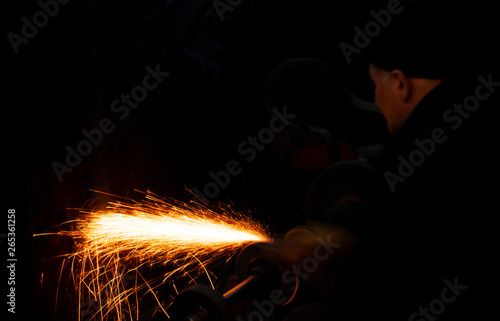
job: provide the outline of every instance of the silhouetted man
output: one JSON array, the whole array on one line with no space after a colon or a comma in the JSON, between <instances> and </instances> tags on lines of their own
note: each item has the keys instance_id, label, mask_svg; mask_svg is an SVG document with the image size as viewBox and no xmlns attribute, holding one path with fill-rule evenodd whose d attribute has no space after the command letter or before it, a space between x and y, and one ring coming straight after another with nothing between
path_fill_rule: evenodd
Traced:
<instances>
[{"instance_id":1,"label":"silhouetted man","mask_svg":"<svg viewBox=\"0 0 500 321\"><path fill-rule=\"evenodd\" d=\"M376 39L368 51L370 76L375 86L375 100L387 121L388 129L395 137L374 161L373 192L362 221L360 234L363 241L362 275L363 313L356 317L390 320L430 321L439 320L482 320L493 312L494 293L488 290L495 279L493 265L494 247L497 243L493 226L493 212L497 212L497 196L499 180L495 149L498 138L494 130L498 121L496 109L500 108L500 73L491 57L491 41L495 33L492 28L484 28L489 23L488 8L469 3L461 8L437 3L421 3L413 6Z\"/></svg>"}]
</instances>

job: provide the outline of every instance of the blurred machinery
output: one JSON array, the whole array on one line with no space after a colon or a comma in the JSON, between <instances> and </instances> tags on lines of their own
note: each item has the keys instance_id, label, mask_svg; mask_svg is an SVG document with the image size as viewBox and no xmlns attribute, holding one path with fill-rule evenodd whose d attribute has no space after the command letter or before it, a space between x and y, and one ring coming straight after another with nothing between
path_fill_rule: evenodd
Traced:
<instances>
[{"instance_id":1,"label":"blurred machinery","mask_svg":"<svg viewBox=\"0 0 500 321\"><path fill-rule=\"evenodd\" d=\"M295 227L271 243L253 243L244 248L239 254L236 261L235 273L224 292L202 284L191 286L179 294L170 308L172 319L179 321L282 320L290 321L307 319L312 320L334 319L333 315L340 315L356 295L356 274L359 268L357 250L356 226L360 218L355 215L369 193L371 172L369 164L358 160L366 157L353 148L363 146L376 146L384 141L384 136L364 140L357 137L360 127L374 126L378 129L383 122L375 104L360 98L351 90L334 66L316 59L300 58L286 61L276 66L268 75L265 88L266 105L270 113L280 120L278 111L285 106L289 112L298 115L293 121L281 121L294 135L295 147L303 150L308 145L325 145L326 151L324 165L316 169L322 169L310 185L306 200L306 224ZM307 161L300 161L298 166L306 164L305 169L310 169ZM294 152L288 150L287 154L294 156ZM316 152L311 158L319 158Z\"/></svg>"},{"instance_id":2,"label":"blurred machinery","mask_svg":"<svg viewBox=\"0 0 500 321\"><path fill-rule=\"evenodd\" d=\"M235 273L225 293L201 284L189 287L178 295L170 309L172 319L180 321L280 320L301 320L301 307L312 305L315 316L311 315L310 320L332 319L336 312L333 302L340 304L347 302L356 295L355 277L358 267L357 244L358 240L351 230L345 227L353 223L341 215L347 211L341 209L352 204L362 204L364 195L368 192L370 169L366 164L359 162L345 162L336 164L321 173L313 183L309 191L308 203L317 205L308 207L308 224L296 227L271 243L253 243L244 248L237 257ZM342 222L342 224L331 224L327 222Z\"/></svg>"},{"instance_id":3,"label":"blurred machinery","mask_svg":"<svg viewBox=\"0 0 500 321\"><path fill-rule=\"evenodd\" d=\"M195 285L183 291L174 302L171 311L174 320L193 321L268 320L283 320L293 309L305 304L317 302L325 302L337 296L341 291L335 284L337 264L354 256L353 246L356 240L348 231L341 228L301 226L295 228L288 232L285 238L271 243L255 243L248 246L241 251L237 259L235 281L236 285L223 294L205 285Z\"/></svg>"},{"instance_id":4,"label":"blurred machinery","mask_svg":"<svg viewBox=\"0 0 500 321\"><path fill-rule=\"evenodd\" d=\"M323 168L342 160L365 158L370 158L374 154L369 152L371 146L373 151L377 152L377 147L386 142L388 138L385 121L380 111L374 102L364 99L354 92L342 73L333 65L324 61L312 58L294 58L283 62L274 67L268 74L266 79L264 94L266 106L270 114L282 122L289 131L286 135L285 143L278 146L282 154L291 154L292 162L297 169ZM290 113L297 116L292 120L282 119L280 112L285 108ZM324 146L324 152L321 152L320 146Z\"/></svg>"}]
</instances>

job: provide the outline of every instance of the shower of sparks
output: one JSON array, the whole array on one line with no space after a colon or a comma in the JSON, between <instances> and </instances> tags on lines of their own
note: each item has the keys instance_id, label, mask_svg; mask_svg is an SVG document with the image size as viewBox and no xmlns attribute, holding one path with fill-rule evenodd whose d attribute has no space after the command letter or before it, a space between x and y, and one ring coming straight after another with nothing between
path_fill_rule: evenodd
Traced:
<instances>
[{"instance_id":1,"label":"shower of sparks","mask_svg":"<svg viewBox=\"0 0 500 321\"><path fill-rule=\"evenodd\" d=\"M209 206L198 203L189 204L173 200L167 200L147 192L145 200L140 202L131 200L109 202L106 210L83 211L83 217L75 222L75 230L58 232L58 235L70 235L76 242L76 250L72 255L72 267L79 296L79 320L139 320L139 306L143 296L150 293L156 302L158 312L169 315L156 289L172 277L186 277L193 282L199 275L206 274L213 288L211 277L206 267L217 262L228 261L245 245L251 242L266 242L270 240L269 235L265 227L228 205ZM144 267L161 269L161 275L156 277L147 277L143 271Z\"/></svg>"}]
</instances>

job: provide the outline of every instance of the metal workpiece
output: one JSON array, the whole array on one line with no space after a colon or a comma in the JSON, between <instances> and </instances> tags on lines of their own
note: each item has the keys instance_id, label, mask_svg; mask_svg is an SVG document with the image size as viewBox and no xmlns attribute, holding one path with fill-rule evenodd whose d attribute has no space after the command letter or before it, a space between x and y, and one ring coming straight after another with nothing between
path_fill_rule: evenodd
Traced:
<instances>
[{"instance_id":1,"label":"metal workpiece","mask_svg":"<svg viewBox=\"0 0 500 321\"><path fill-rule=\"evenodd\" d=\"M323 293L334 292L335 283L331 275L335 275L335 265L337 261L342 265L346 258L355 255L353 247L356 243L354 237L345 228L322 225L316 226L299 226L289 231L283 239L277 239L270 242L251 243L241 250L236 260L235 285L224 294L205 285L198 285L192 286L183 291L175 300L170 310L174 320L191 321L232 320L240 315L235 312L235 307L240 307L239 314L241 311L241 305L249 302L255 305L263 304L276 311L282 308L287 309L304 303L309 299L318 297Z\"/></svg>"}]
</instances>

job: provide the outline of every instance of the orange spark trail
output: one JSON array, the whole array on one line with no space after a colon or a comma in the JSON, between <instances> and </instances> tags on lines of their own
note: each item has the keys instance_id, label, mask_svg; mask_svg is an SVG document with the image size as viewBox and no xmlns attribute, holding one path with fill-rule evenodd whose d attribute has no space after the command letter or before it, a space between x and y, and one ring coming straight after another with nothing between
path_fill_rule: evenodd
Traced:
<instances>
[{"instance_id":1,"label":"orange spark trail","mask_svg":"<svg viewBox=\"0 0 500 321\"><path fill-rule=\"evenodd\" d=\"M178 277L186 276L192 280L205 272L212 283L206 267L214 262L227 261L245 245L251 242L270 242L269 234L264 226L227 205L207 206L198 203L190 204L171 200L167 200L147 192L145 201L139 202L133 200L109 202L106 210L84 212L84 217L76 222L76 230L59 232L60 235L69 235L78 242L76 251L71 255L74 259L80 304L89 306L89 301L100 308L89 311L81 311L79 315L92 313L97 320L118 320L139 318L139 301L143 295L150 293L158 303L158 310L168 315L155 289L174 275ZM164 271L161 276L148 280L140 270L144 267L162 267ZM135 274L134 282L127 282L124 277Z\"/></svg>"}]
</instances>

